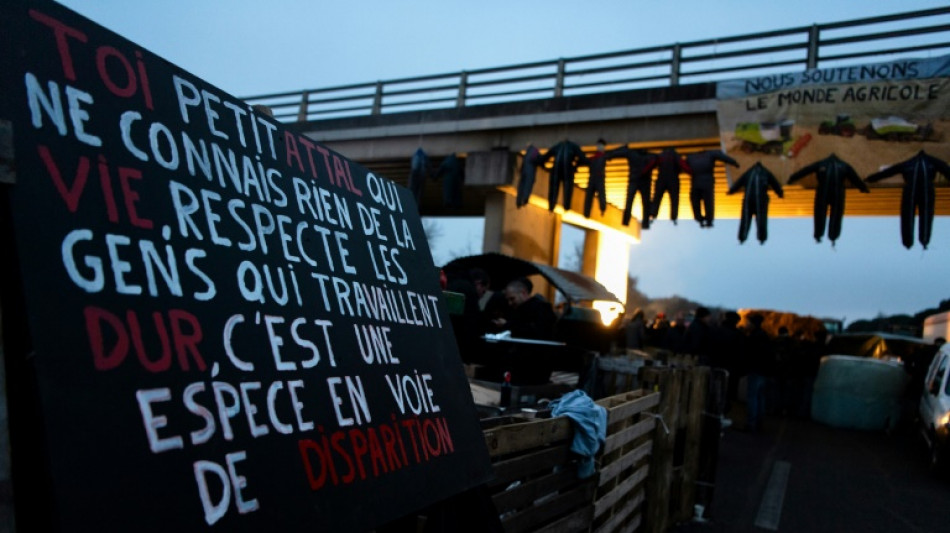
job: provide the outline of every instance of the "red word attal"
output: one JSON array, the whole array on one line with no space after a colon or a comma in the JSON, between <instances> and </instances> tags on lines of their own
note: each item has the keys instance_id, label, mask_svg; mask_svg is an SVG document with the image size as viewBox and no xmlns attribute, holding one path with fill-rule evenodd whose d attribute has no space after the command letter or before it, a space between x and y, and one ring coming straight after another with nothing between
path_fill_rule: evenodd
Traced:
<instances>
[{"instance_id":1,"label":"red word attal","mask_svg":"<svg viewBox=\"0 0 950 533\"><path fill-rule=\"evenodd\" d=\"M312 492L319 490L329 483L335 486L342 484L347 485L370 476L375 478L383 476L414 464L420 464L454 452L454 446L446 419L442 417L421 419L415 418L397 421L394 414L392 423L370 427L336 431L328 435L324 431L322 426L318 427L320 439L302 439L298 441L298 447Z\"/></svg>"},{"instance_id":2,"label":"red word attal","mask_svg":"<svg viewBox=\"0 0 950 533\"><path fill-rule=\"evenodd\" d=\"M318 178L320 171L325 171L330 183L347 190L357 196L362 196L362 191L354 184L351 171L347 160L331 152L326 148L318 145L307 137L296 135L288 131L285 134L286 165L296 168L301 172L309 172L311 178ZM304 160L301 156L301 145L303 149L303 154L308 165L304 166ZM323 167L318 170L318 161L322 157Z\"/></svg>"}]
</instances>

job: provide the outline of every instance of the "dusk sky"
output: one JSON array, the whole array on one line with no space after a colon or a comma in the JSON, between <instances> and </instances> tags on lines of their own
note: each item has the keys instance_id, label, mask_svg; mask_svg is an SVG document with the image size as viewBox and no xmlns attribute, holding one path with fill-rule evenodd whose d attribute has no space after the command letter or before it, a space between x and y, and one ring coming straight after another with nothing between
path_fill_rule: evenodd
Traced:
<instances>
[{"instance_id":1,"label":"dusk sky","mask_svg":"<svg viewBox=\"0 0 950 533\"><path fill-rule=\"evenodd\" d=\"M343 2L231 0L225 3L200 0L141 3L113 0L65 0L63 4L234 95L245 96L442 73L669 44L946 6L943 0L913 0L868 2L803 0L795 2L772 2L679 0L675 2L604 1L588 4L575 1L377 1ZM677 294L712 306L766 308L853 320L887 314L918 312L950 297L950 217L937 217L929 249L902 247L897 217L847 218L837 245L813 242L811 218L770 219L768 241L761 246L752 238L741 246L736 239L738 220L717 220L714 229L700 229L684 211L678 226L658 220L631 252L631 274L639 280L639 289L654 298ZM442 237L432 244L436 263L444 263L456 252L480 252L481 241L479 223L445 223Z\"/></svg>"}]
</instances>

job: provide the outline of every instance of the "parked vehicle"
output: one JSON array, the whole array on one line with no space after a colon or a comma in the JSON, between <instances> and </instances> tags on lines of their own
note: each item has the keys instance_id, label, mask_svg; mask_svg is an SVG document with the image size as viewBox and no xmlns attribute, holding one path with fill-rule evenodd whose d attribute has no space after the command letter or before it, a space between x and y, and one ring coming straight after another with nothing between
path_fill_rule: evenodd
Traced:
<instances>
[{"instance_id":1,"label":"parked vehicle","mask_svg":"<svg viewBox=\"0 0 950 533\"><path fill-rule=\"evenodd\" d=\"M950 461L950 344L944 344L932 362L926 375L924 389L921 393L919 406L920 428L921 433L928 446L930 453L930 459L933 466L946 472Z\"/></svg>"},{"instance_id":2,"label":"parked vehicle","mask_svg":"<svg viewBox=\"0 0 950 533\"><path fill-rule=\"evenodd\" d=\"M442 267L449 280L466 280L471 269L481 269L490 276L492 291L502 291L511 280L523 277L546 281L556 292L553 304L557 304L557 320L554 339L550 343L518 344L500 339L490 342L465 326L466 316L453 314L453 322L463 362L485 366L487 379L500 382L504 371L512 370L514 384L529 382L533 384L546 382L552 370L579 372L586 368L591 354L607 352L620 332L620 320L615 320L609 325L605 325L599 312L593 308L593 302L611 302L623 312L623 307L619 299L594 279L582 274L498 253L487 253L455 259ZM513 367L511 361L516 361L518 368ZM460 334L466 331L474 334Z\"/></svg>"}]
</instances>

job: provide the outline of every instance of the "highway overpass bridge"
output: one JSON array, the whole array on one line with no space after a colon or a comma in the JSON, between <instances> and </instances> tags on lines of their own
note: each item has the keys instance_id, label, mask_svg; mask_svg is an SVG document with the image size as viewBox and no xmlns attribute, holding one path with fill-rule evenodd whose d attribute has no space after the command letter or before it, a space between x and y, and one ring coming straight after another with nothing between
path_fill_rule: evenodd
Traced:
<instances>
[{"instance_id":1,"label":"highway overpass bridge","mask_svg":"<svg viewBox=\"0 0 950 533\"><path fill-rule=\"evenodd\" d=\"M251 97L246 101L268 106L278 120L404 186L408 183L410 157L417 148L423 148L435 167L451 153L465 160L466 176L462 207L443 207L441 184L429 180L419 207L422 216L485 216L484 248L556 265L561 223L575 224L588 230L583 269L622 296L627 292L609 277L627 277L627 244L639 240L640 228L636 220L624 227L619 221L627 190L626 160L617 158L608 162L606 187L610 207L602 217L595 208L590 220L579 215L587 181L586 166L577 173L572 209L547 212L547 174L540 171L531 205L517 210L513 199L521 157L528 143L542 149L568 138L592 153L597 138L606 139L608 149L623 145L655 151L674 146L681 154L722 147L716 116L716 81L914 57L939 56L950 52L950 6L916 12L588 56L469 71ZM898 216L901 187L875 187L870 194L849 194L845 214ZM784 199L771 202L769 217L812 217L814 180L786 186ZM716 218L739 218L741 194L727 196L728 183L723 167L716 170ZM684 174L681 181L680 218L692 223L688 197L689 177ZM950 188L939 187L936 214L950 216ZM664 201L658 218L669 218L668 200ZM615 273L605 273L608 262ZM638 199L634 213L640 218Z\"/></svg>"}]
</instances>

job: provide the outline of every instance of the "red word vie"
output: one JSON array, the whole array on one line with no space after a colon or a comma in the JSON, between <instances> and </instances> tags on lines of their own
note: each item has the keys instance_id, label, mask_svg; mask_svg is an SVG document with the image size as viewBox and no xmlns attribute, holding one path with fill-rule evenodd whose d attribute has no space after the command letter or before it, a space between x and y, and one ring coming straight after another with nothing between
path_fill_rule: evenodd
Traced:
<instances>
[{"instance_id":1,"label":"red word vie","mask_svg":"<svg viewBox=\"0 0 950 533\"><path fill-rule=\"evenodd\" d=\"M120 221L119 198L124 206L130 223L134 226L150 230L153 226L152 221L139 215L137 205L141 197L133 185L133 180L141 180L143 176L140 170L128 167L120 167L112 174L104 156L99 154L97 167L99 180L99 186L106 208L107 216L110 222L116 223ZM48 147L44 145L38 145L37 150L49 174L51 180L70 212L74 213L78 210L82 196L87 187L92 164L88 156L79 156L69 184L63 171L56 162ZM117 195L113 182L117 178L119 191Z\"/></svg>"}]
</instances>

